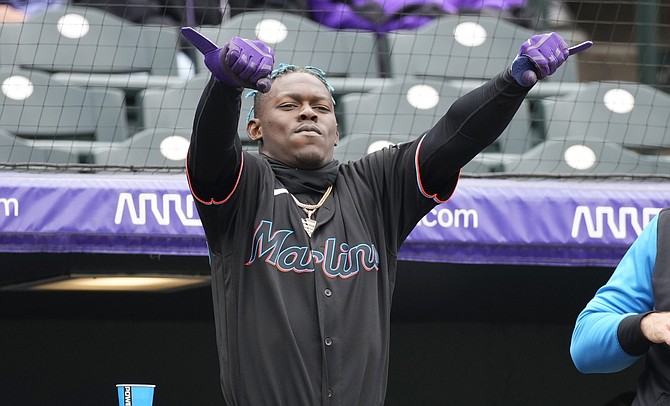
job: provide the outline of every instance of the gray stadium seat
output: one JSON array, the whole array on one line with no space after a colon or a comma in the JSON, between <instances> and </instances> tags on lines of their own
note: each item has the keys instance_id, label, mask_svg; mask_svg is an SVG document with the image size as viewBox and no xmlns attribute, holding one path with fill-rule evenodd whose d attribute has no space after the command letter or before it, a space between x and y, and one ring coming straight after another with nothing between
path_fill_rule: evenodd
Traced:
<instances>
[{"instance_id":1,"label":"gray stadium seat","mask_svg":"<svg viewBox=\"0 0 670 406\"><path fill-rule=\"evenodd\" d=\"M588 138L605 140L643 154L669 153L670 149L670 95L644 84L625 82L591 82L581 84L578 90L569 95L544 102L546 117L546 139L562 139L568 136L574 139Z\"/></svg>"},{"instance_id":2,"label":"gray stadium seat","mask_svg":"<svg viewBox=\"0 0 670 406\"><path fill-rule=\"evenodd\" d=\"M184 168L186 155L190 138L190 130L158 128L154 129L146 129L135 134L122 142L111 143L107 145L97 144L92 150L93 162L97 165L148 167L161 167Z\"/></svg>"},{"instance_id":3,"label":"gray stadium seat","mask_svg":"<svg viewBox=\"0 0 670 406\"><path fill-rule=\"evenodd\" d=\"M402 30L388 34L391 70L392 77L405 76L434 77L455 80L487 80L501 72L510 65L517 54L522 43L537 33L507 21L490 16L445 15L416 30ZM578 81L578 72L576 58L571 57L561 69L547 80L554 81ZM573 40L564 36L566 43Z\"/></svg>"},{"instance_id":4,"label":"gray stadium seat","mask_svg":"<svg viewBox=\"0 0 670 406\"><path fill-rule=\"evenodd\" d=\"M85 84L91 86L116 87L126 89L141 89L152 85L150 79L156 79L154 85L164 86L169 79L178 75L177 56L179 33L175 27L152 25L138 25L97 8L68 6L61 9L53 10L31 17L21 25L20 34L17 39L16 60L15 64L25 69L38 70L56 75L60 79L72 84Z\"/></svg>"},{"instance_id":5,"label":"gray stadium seat","mask_svg":"<svg viewBox=\"0 0 670 406\"><path fill-rule=\"evenodd\" d=\"M139 94L141 108L142 128L178 128L190 131L193 127L195 112L201 95L209 79L209 73L200 73L182 85L171 86L164 88L154 88L143 91ZM243 143L251 143L246 134L247 115L252 105L252 98L244 98L249 90L245 90L242 94L242 103L238 130Z\"/></svg>"},{"instance_id":6,"label":"gray stadium seat","mask_svg":"<svg viewBox=\"0 0 670 406\"><path fill-rule=\"evenodd\" d=\"M391 145L395 145L413 140L413 138L406 135L394 134L374 134L362 133L364 134L353 133L342 139L334 149L334 159L341 163L345 163L357 160L368 154ZM503 162L507 159L503 154L480 154L462 168L462 172L467 173L484 173L499 172L503 170L504 166Z\"/></svg>"},{"instance_id":7,"label":"gray stadium seat","mask_svg":"<svg viewBox=\"0 0 670 406\"><path fill-rule=\"evenodd\" d=\"M18 43L21 32L21 24L4 24L0 23L0 68L5 68L14 66L16 62L16 56L18 47Z\"/></svg>"},{"instance_id":8,"label":"gray stadium seat","mask_svg":"<svg viewBox=\"0 0 670 406\"><path fill-rule=\"evenodd\" d=\"M206 84L209 79L209 74L204 73L198 75L181 85L170 86L163 88L155 88L147 89L139 93L138 101L141 107L141 127L146 128L192 128L194 119L195 111Z\"/></svg>"},{"instance_id":9,"label":"gray stadium seat","mask_svg":"<svg viewBox=\"0 0 670 406\"><path fill-rule=\"evenodd\" d=\"M350 134L346 137L342 138L334 150L334 159L339 161L340 163L344 163L357 160L370 153L388 146L410 141L415 137L410 137L406 135L392 134L372 134L365 133L361 134Z\"/></svg>"},{"instance_id":10,"label":"gray stadium seat","mask_svg":"<svg viewBox=\"0 0 670 406\"><path fill-rule=\"evenodd\" d=\"M410 77L387 79L385 84L367 93L359 94L350 94L342 96L338 104L341 113L340 128L342 138L346 139L349 134L367 134L371 133L386 134L405 134L410 138L415 138L434 126L452 104L461 94L461 90L437 79ZM528 105L524 102L510 124L493 146L489 150L510 154L516 154L524 152L539 142L535 137Z\"/></svg>"},{"instance_id":11,"label":"gray stadium seat","mask_svg":"<svg viewBox=\"0 0 670 406\"><path fill-rule=\"evenodd\" d=\"M46 163L51 164L68 164L79 163L79 158L77 154L66 150L54 149L49 145L37 146L33 141L22 139L4 130L0 129L0 163L19 163L42 164Z\"/></svg>"},{"instance_id":12,"label":"gray stadium seat","mask_svg":"<svg viewBox=\"0 0 670 406\"><path fill-rule=\"evenodd\" d=\"M56 139L103 141L121 141L128 136L125 101L123 92L117 89L87 88L71 85L52 79L48 74L38 71L15 69L0 69L0 105L0 128L17 136L29 139Z\"/></svg>"},{"instance_id":13,"label":"gray stadium seat","mask_svg":"<svg viewBox=\"0 0 670 406\"><path fill-rule=\"evenodd\" d=\"M262 40L275 50L276 67L279 63L315 66L324 70L338 94L365 90L375 78L381 77L377 47L377 40L374 34L370 32L350 30L336 30L319 24L309 19L290 12L272 11L250 11L235 16L218 26L193 27L198 31L216 43L222 45L235 36ZM200 65L200 73L206 70L202 58L198 58L196 63Z\"/></svg>"},{"instance_id":14,"label":"gray stadium seat","mask_svg":"<svg viewBox=\"0 0 670 406\"><path fill-rule=\"evenodd\" d=\"M616 175L639 174L657 174L670 175L670 160L664 160L658 157L645 156L623 148L619 144L600 139L576 139L572 138L562 140L554 139L548 140L522 155L515 163L508 162L505 168L505 172L521 174L568 174L572 175L589 174Z\"/></svg>"}]
</instances>

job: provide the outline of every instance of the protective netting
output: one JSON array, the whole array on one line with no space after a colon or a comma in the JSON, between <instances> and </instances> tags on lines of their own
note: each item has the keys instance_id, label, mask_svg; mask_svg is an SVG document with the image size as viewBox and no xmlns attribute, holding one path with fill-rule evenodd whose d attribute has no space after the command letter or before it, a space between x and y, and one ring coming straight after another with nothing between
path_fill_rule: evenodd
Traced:
<instances>
[{"instance_id":1,"label":"protective netting","mask_svg":"<svg viewBox=\"0 0 670 406\"><path fill-rule=\"evenodd\" d=\"M502 136L464 168L465 176L525 176L638 178L667 179L670 172L670 1L564 2L551 1L485 2L491 5L483 9L457 8L457 2L445 2L441 11L420 6L389 10L390 4L357 9L356 2L325 2L223 5L210 1L167 2L158 4L91 2L52 2L11 11L24 14L13 23L9 11L0 25L0 169L87 172L183 172L195 109L209 75L200 55L179 37L179 27L189 25L220 45L235 35L262 40L275 49L277 62L316 66L324 70L334 88L341 139L335 158L345 162L390 144L414 139L432 126L456 98L509 66L523 41L538 32L556 31L571 45L590 39L595 45L588 51L571 57L558 73L536 85ZM244 144L252 153L258 148L246 136L246 119L252 100L244 99L238 127ZM344 13L359 12L359 21Z\"/></svg>"}]
</instances>

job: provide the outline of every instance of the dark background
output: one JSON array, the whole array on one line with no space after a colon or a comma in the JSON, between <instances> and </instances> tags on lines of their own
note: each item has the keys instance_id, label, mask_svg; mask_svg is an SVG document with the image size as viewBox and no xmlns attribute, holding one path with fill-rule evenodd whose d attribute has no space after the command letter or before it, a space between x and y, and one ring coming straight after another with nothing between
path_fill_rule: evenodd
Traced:
<instances>
[{"instance_id":1,"label":"dark background","mask_svg":"<svg viewBox=\"0 0 670 406\"><path fill-rule=\"evenodd\" d=\"M389 387L386 405L604 405L619 394L634 389L640 363L619 374L581 375L574 367L568 354L574 319L599 286L607 280L613 269L486 266L401 262L394 299ZM219 384L210 286L167 293L80 293L14 291L0 290L0 404L15 406L117 405L116 383L156 383L154 406L223 405ZM198 274L209 272L206 257L170 257L51 254L1 254L2 273L18 280L23 272L39 273L68 268L166 269Z\"/></svg>"}]
</instances>

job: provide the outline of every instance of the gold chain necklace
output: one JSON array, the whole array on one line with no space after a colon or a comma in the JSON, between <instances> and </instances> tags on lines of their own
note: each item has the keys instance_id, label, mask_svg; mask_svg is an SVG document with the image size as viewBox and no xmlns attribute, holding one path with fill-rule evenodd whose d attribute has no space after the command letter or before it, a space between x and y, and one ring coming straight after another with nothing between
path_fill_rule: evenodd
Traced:
<instances>
[{"instance_id":1,"label":"gold chain necklace","mask_svg":"<svg viewBox=\"0 0 670 406\"><path fill-rule=\"evenodd\" d=\"M307 218L302 218L301 220L304 228L309 237L311 237L314 230L315 230L317 222L311 218L314 213L324 204L327 198L330 194L334 185L330 185L323 195L318 203L314 204L306 204L299 201L295 196L291 194L291 195L297 206L303 210L307 216Z\"/></svg>"}]
</instances>

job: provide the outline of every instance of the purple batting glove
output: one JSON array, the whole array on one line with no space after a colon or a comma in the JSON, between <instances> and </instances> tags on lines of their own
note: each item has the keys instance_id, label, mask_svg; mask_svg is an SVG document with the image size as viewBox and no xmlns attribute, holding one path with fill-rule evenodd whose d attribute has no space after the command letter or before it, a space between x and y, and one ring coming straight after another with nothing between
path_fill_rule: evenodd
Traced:
<instances>
[{"instance_id":1,"label":"purple batting glove","mask_svg":"<svg viewBox=\"0 0 670 406\"><path fill-rule=\"evenodd\" d=\"M181 28L182 35L198 49L204 56L204 63L218 81L234 87L243 87L257 90L264 93L268 92L271 87L270 75L274 64L274 51L261 41L244 39L240 37L234 37L221 48L201 34L189 27Z\"/></svg>"},{"instance_id":2,"label":"purple batting glove","mask_svg":"<svg viewBox=\"0 0 670 406\"><path fill-rule=\"evenodd\" d=\"M553 32L533 36L525 42L520 49L519 56L525 56L529 57L536 67L536 74L540 80L552 75L567 59L569 55L569 51L568 46L561 36Z\"/></svg>"},{"instance_id":3,"label":"purple batting glove","mask_svg":"<svg viewBox=\"0 0 670 406\"><path fill-rule=\"evenodd\" d=\"M536 61L536 59L532 59L528 54L519 54L512 64L511 69L512 74L520 85L528 87L534 85L538 79L538 73L542 74L541 68ZM585 41L567 49L567 56L564 58L558 58L559 62L553 69L549 68L549 73L539 78L543 78L554 73L559 66L567 59L567 57L584 51L588 49L593 45L593 41ZM521 52L523 52L525 47L529 47L529 44L534 37L522 46ZM562 48L559 40L559 46L557 49L561 48L560 54L563 55ZM560 36L556 35L561 40ZM544 34L548 35L552 34Z\"/></svg>"},{"instance_id":4,"label":"purple batting glove","mask_svg":"<svg viewBox=\"0 0 670 406\"><path fill-rule=\"evenodd\" d=\"M543 79L553 74L569 55L569 49L563 38L554 32L544 34L534 35L522 44L518 55L512 64L511 71L517 82L523 86L531 86L536 83L538 79Z\"/></svg>"}]
</instances>

